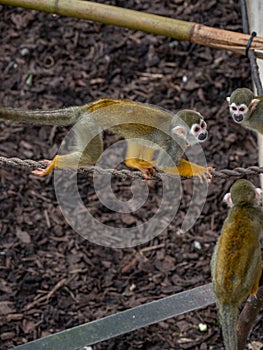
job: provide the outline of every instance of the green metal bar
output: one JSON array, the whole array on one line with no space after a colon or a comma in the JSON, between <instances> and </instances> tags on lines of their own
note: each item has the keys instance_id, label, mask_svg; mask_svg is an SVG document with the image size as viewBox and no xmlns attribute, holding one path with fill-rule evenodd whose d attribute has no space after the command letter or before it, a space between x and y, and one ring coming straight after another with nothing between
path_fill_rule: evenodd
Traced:
<instances>
[{"instance_id":1,"label":"green metal bar","mask_svg":"<svg viewBox=\"0 0 263 350\"><path fill-rule=\"evenodd\" d=\"M85 346L91 345L138 329L200 308L207 306L215 302L215 297L212 291L211 283L202 286L145 304L84 324L25 344L16 347L12 350L75 350Z\"/></svg>"}]
</instances>

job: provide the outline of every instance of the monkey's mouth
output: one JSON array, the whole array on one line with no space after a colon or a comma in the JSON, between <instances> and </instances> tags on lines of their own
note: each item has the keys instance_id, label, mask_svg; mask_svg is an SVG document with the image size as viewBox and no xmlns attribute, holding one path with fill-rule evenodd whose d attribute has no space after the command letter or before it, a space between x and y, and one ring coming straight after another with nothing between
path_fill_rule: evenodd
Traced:
<instances>
[{"instance_id":1,"label":"monkey's mouth","mask_svg":"<svg viewBox=\"0 0 263 350\"><path fill-rule=\"evenodd\" d=\"M240 115L234 114L233 116L233 120L237 123L241 123L243 120L243 116L241 113Z\"/></svg>"},{"instance_id":2,"label":"monkey's mouth","mask_svg":"<svg viewBox=\"0 0 263 350\"><path fill-rule=\"evenodd\" d=\"M202 142L206 140L208 135L208 133L207 132L203 132L198 135L198 140Z\"/></svg>"}]
</instances>

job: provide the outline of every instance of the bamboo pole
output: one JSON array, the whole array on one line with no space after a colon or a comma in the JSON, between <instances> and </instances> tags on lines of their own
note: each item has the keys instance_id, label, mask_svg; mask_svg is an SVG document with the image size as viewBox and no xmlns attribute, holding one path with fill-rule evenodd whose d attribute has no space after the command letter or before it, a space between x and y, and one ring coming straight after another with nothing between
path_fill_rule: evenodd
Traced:
<instances>
[{"instance_id":1,"label":"bamboo pole","mask_svg":"<svg viewBox=\"0 0 263 350\"><path fill-rule=\"evenodd\" d=\"M151 33L170 37L179 40L183 40L215 48L228 50L238 54L246 54L246 46L250 36L245 34L214 28L199 24L151 14L93 2L77 0L72 1L68 0L0 0L0 4L4 4L53 13L58 15L76 17L76 18L95 21L103 23ZM255 37L250 48L254 50L257 58L263 58L263 37Z\"/></svg>"}]
</instances>

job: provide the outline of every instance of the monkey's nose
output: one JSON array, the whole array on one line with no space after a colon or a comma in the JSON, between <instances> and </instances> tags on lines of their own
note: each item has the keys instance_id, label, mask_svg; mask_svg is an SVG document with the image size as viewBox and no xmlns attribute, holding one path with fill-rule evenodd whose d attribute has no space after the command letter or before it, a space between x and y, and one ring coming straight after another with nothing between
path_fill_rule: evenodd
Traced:
<instances>
[{"instance_id":1,"label":"monkey's nose","mask_svg":"<svg viewBox=\"0 0 263 350\"><path fill-rule=\"evenodd\" d=\"M241 123L243 120L243 114L233 114L233 120L238 123Z\"/></svg>"},{"instance_id":2,"label":"monkey's nose","mask_svg":"<svg viewBox=\"0 0 263 350\"><path fill-rule=\"evenodd\" d=\"M206 130L205 132L203 132L198 135L198 139L201 141L202 141L206 140L208 133Z\"/></svg>"}]
</instances>

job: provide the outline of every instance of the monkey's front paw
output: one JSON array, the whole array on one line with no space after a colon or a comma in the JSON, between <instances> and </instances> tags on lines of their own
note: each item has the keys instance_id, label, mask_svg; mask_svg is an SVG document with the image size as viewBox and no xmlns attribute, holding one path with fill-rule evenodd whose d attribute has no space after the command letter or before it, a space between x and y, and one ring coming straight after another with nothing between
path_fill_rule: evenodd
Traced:
<instances>
[{"instance_id":1,"label":"monkey's front paw","mask_svg":"<svg viewBox=\"0 0 263 350\"><path fill-rule=\"evenodd\" d=\"M53 170L54 166L52 166L52 161L48 160L44 160L42 161L48 165L47 168L43 169L44 168L37 168L37 169L32 171L33 174L39 176L44 176L48 174Z\"/></svg>"},{"instance_id":2,"label":"monkey's front paw","mask_svg":"<svg viewBox=\"0 0 263 350\"><path fill-rule=\"evenodd\" d=\"M210 184L213 178L213 174L212 176L211 171L216 170L212 167L206 167L208 168L203 167L200 167L196 173L194 175L198 177L199 178L201 183L203 183L203 181L208 182L206 183Z\"/></svg>"}]
</instances>

